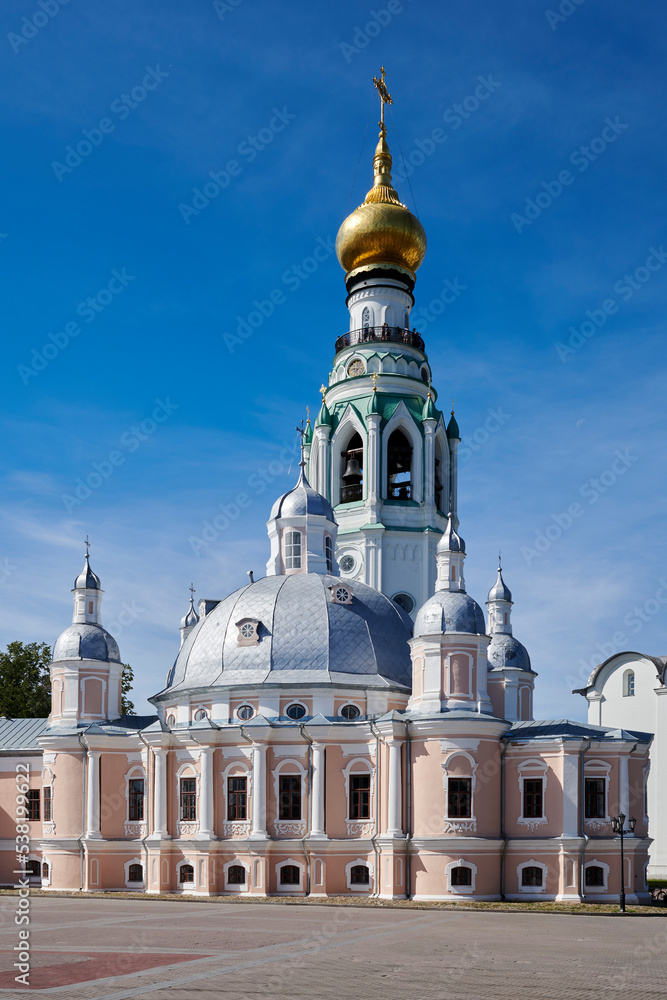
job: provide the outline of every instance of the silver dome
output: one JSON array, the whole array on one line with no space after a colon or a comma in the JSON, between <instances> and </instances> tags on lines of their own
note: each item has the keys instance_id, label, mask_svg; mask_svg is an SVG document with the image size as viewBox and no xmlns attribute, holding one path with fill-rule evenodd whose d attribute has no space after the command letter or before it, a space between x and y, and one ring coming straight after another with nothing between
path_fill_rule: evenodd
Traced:
<instances>
[{"instance_id":1,"label":"silver dome","mask_svg":"<svg viewBox=\"0 0 667 1000\"><path fill-rule=\"evenodd\" d=\"M268 576L240 589L219 603L188 635L171 672L164 692L221 685L338 683L368 686L395 686L409 690L411 686L411 665L408 643L412 630L411 618L387 597L370 587L354 581L352 604L332 603L329 588L342 586L340 578L312 573L287 576ZM245 619L259 622L257 644L239 645L239 629L236 624Z\"/></svg>"},{"instance_id":2,"label":"silver dome","mask_svg":"<svg viewBox=\"0 0 667 1000\"><path fill-rule=\"evenodd\" d=\"M181 620L180 628L190 628L198 623L199 617L194 607L193 598L191 598L189 608L185 616Z\"/></svg>"},{"instance_id":3,"label":"silver dome","mask_svg":"<svg viewBox=\"0 0 667 1000\"><path fill-rule=\"evenodd\" d=\"M448 633L459 633L486 634L484 615L481 608L473 598L463 592L452 592L443 590L437 592L424 603L416 617L414 627L414 636Z\"/></svg>"},{"instance_id":4,"label":"silver dome","mask_svg":"<svg viewBox=\"0 0 667 1000\"><path fill-rule=\"evenodd\" d=\"M465 543L454 527L451 511L448 517L448 522L445 530L438 543L437 548L437 552L460 552L465 554Z\"/></svg>"},{"instance_id":5,"label":"silver dome","mask_svg":"<svg viewBox=\"0 0 667 1000\"><path fill-rule=\"evenodd\" d=\"M499 566L496 580L488 595L488 602L501 601L512 602L512 596L511 592L503 580L501 567Z\"/></svg>"},{"instance_id":6,"label":"silver dome","mask_svg":"<svg viewBox=\"0 0 667 1000\"><path fill-rule=\"evenodd\" d=\"M54 646L52 658L53 662L69 659L87 659L103 661L121 662L119 648L114 638L100 625L89 623L76 623L68 627L57 639Z\"/></svg>"},{"instance_id":7,"label":"silver dome","mask_svg":"<svg viewBox=\"0 0 667 1000\"><path fill-rule=\"evenodd\" d=\"M86 554L84 567L82 571L76 579L74 583L74 589L101 589L101 585L100 580L90 567L88 554Z\"/></svg>"},{"instance_id":8,"label":"silver dome","mask_svg":"<svg viewBox=\"0 0 667 1000\"><path fill-rule=\"evenodd\" d=\"M516 668L527 671L532 671L530 658L526 649L514 636L502 633L497 633L492 636L488 649L487 655L490 669Z\"/></svg>"},{"instance_id":9,"label":"silver dome","mask_svg":"<svg viewBox=\"0 0 667 1000\"><path fill-rule=\"evenodd\" d=\"M304 474L302 469L296 486L276 500L272 508L270 518L301 516L308 514L323 516L335 523L335 518L332 506L325 498L310 486Z\"/></svg>"}]
</instances>

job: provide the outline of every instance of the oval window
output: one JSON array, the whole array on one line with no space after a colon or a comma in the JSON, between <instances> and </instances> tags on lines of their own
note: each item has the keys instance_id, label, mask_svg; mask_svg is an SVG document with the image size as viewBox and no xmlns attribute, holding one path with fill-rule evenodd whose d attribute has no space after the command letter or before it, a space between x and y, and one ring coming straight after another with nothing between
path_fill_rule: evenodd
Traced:
<instances>
[{"instance_id":1,"label":"oval window","mask_svg":"<svg viewBox=\"0 0 667 1000\"><path fill-rule=\"evenodd\" d=\"M254 710L252 706L247 704L244 704L238 708L236 713L238 718L244 721L248 720L252 718L254 714Z\"/></svg>"},{"instance_id":2,"label":"oval window","mask_svg":"<svg viewBox=\"0 0 667 1000\"><path fill-rule=\"evenodd\" d=\"M198 709L195 713L194 717L196 721L200 721L208 717L207 711L204 709Z\"/></svg>"},{"instance_id":3,"label":"oval window","mask_svg":"<svg viewBox=\"0 0 667 1000\"><path fill-rule=\"evenodd\" d=\"M355 561L352 555L347 554L342 556L339 562L339 566L342 572L347 574L351 574L355 567Z\"/></svg>"},{"instance_id":4,"label":"oval window","mask_svg":"<svg viewBox=\"0 0 667 1000\"><path fill-rule=\"evenodd\" d=\"M349 591L344 587L338 587L335 591L335 598L338 603L346 603L349 601L350 597Z\"/></svg>"},{"instance_id":5,"label":"oval window","mask_svg":"<svg viewBox=\"0 0 667 1000\"><path fill-rule=\"evenodd\" d=\"M304 706L297 703L295 703L288 706L286 710L286 715L293 720L299 720L306 716L306 710Z\"/></svg>"},{"instance_id":6,"label":"oval window","mask_svg":"<svg viewBox=\"0 0 667 1000\"><path fill-rule=\"evenodd\" d=\"M176 722L176 718L173 714L169 714L166 719L166 725L170 727L171 727L175 726Z\"/></svg>"},{"instance_id":7,"label":"oval window","mask_svg":"<svg viewBox=\"0 0 667 1000\"><path fill-rule=\"evenodd\" d=\"M398 593L393 597L393 601L409 614L413 611L415 605L415 601L409 594L403 593Z\"/></svg>"},{"instance_id":8,"label":"oval window","mask_svg":"<svg viewBox=\"0 0 667 1000\"><path fill-rule=\"evenodd\" d=\"M342 717L348 720L352 720L356 719L360 717L361 713L359 709L356 705L351 704L347 704L342 708L340 713Z\"/></svg>"}]
</instances>

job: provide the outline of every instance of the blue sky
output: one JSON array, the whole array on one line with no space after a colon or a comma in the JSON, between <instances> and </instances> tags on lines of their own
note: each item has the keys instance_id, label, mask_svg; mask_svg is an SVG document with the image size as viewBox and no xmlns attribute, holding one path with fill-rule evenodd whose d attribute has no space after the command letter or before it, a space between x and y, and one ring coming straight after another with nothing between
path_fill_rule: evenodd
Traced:
<instances>
[{"instance_id":1,"label":"blue sky","mask_svg":"<svg viewBox=\"0 0 667 1000\"><path fill-rule=\"evenodd\" d=\"M467 542L467 590L482 602L493 580L499 547L515 599L514 624L538 671L536 717L585 717L585 701L569 694L594 663L620 648L667 654L662 579L667 579L664 503L665 376L664 321L667 283L665 55L667 11L655 0L541 4L533 0L316 4L153 0L92 4L6 0L0 13L0 112L4 137L0 258L4 278L0 477L0 647L15 639L52 642L71 619L71 584L82 563L82 538L91 535L93 564L105 588L104 618L135 670L137 709L159 688L174 657L191 579L199 596L220 597L244 583L247 568L262 574L268 553L264 525L272 501L295 477L284 450L294 448L294 424L319 401L318 388L330 368L335 338L347 330L343 273L328 247L345 215L368 189L377 109L371 78L384 62L394 103L388 136L397 167L401 148L412 171L400 194L420 214L430 245L415 291L440 404L454 396L463 440L460 480L461 531ZM231 514L228 527L203 548L192 544L223 504ZM252 487L250 505L235 516L234 498L261 469L267 488ZM449 279L461 292L437 317L428 311ZM267 314L272 310L245 340L236 331L260 302ZM101 483L81 500L73 491L98 468ZM310 274L300 266L319 245L323 259Z\"/></svg>"}]
</instances>

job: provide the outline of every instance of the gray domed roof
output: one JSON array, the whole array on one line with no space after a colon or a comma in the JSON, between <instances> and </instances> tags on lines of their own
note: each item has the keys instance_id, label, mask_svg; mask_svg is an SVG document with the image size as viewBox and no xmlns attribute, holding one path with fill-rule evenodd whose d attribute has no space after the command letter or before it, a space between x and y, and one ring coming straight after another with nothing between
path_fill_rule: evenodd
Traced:
<instances>
[{"instance_id":1,"label":"gray domed roof","mask_svg":"<svg viewBox=\"0 0 667 1000\"><path fill-rule=\"evenodd\" d=\"M503 601L512 602L512 596L511 592L503 580L501 567L499 566L496 580L488 595L488 602L499 601Z\"/></svg>"},{"instance_id":2,"label":"gray domed roof","mask_svg":"<svg viewBox=\"0 0 667 1000\"><path fill-rule=\"evenodd\" d=\"M411 665L408 643L412 630L411 618L387 597L367 585L357 582L350 586L353 595L351 604L332 603L329 588L347 586L339 577L312 573L268 576L240 589L222 601L194 627L187 637L167 681L166 691L225 685L338 683L351 685L411 688ZM238 623L247 619L258 622L259 642L240 646Z\"/></svg>"},{"instance_id":3,"label":"gray domed roof","mask_svg":"<svg viewBox=\"0 0 667 1000\"><path fill-rule=\"evenodd\" d=\"M52 658L53 662L69 659L78 658L104 661L121 662L119 648L115 640L102 626L91 623L76 623L68 627L57 639L54 646Z\"/></svg>"},{"instance_id":4,"label":"gray domed roof","mask_svg":"<svg viewBox=\"0 0 667 1000\"><path fill-rule=\"evenodd\" d=\"M325 498L310 486L304 474L302 469L296 486L275 501L271 511L271 519L282 517L302 516L308 514L325 516L329 521L336 522L332 506Z\"/></svg>"},{"instance_id":5,"label":"gray domed roof","mask_svg":"<svg viewBox=\"0 0 667 1000\"><path fill-rule=\"evenodd\" d=\"M88 554L86 554L84 567L82 571L76 579L74 583L74 589L101 589L101 585L100 580L90 567Z\"/></svg>"},{"instance_id":6,"label":"gray domed roof","mask_svg":"<svg viewBox=\"0 0 667 1000\"><path fill-rule=\"evenodd\" d=\"M448 516L448 522L445 531L438 542L437 549L438 552L458 552L465 553L465 543L454 527L452 513L450 512Z\"/></svg>"},{"instance_id":7,"label":"gray domed roof","mask_svg":"<svg viewBox=\"0 0 667 1000\"><path fill-rule=\"evenodd\" d=\"M452 592L443 590L437 592L424 603L416 617L414 627L414 636L459 632L477 634L486 634L485 622L482 610L472 597L463 592Z\"/></svg>"},{"instance_id":8,"label":"gray domed roof","mask_svg":"<svg viewBox=\"0 0 667 1000\"><path fill-rule=\"evenodd\" d=\"M191 596L189 608L185 616L181 620L180 628L189 628L197 624L199 620L199 616L195 610L193 600Z\"/></svg>"},{"instance_id":9,"label":"gray domed roof","mask_svg":"<svg viewBox=\"0 0 667 1000\"><path fill-rule=\"evenodd\" d=\"M514 636L503 633L495 633L492 637L487 654L490 669L515 668L527 671L532 671L530 658L526 649Z\"/></svg>"}]
</instances>

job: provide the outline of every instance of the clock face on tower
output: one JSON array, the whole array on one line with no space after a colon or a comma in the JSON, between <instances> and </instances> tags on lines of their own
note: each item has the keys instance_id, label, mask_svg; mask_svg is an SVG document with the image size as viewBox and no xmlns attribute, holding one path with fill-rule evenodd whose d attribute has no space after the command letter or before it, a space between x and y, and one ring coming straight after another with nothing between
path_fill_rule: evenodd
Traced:
<instances>
[{"instance_id":1,"label":"clock face on tower","mask_svg":"<svg viewBox=\"0 0 667 1000\"><path fill-rule=\"evenodd\" d=\"M364 374L365 369L362 361L358 359L354 359L349 365L347 371L348 375L352 377L358 376Z\"/></svg>"}]
</instances>

